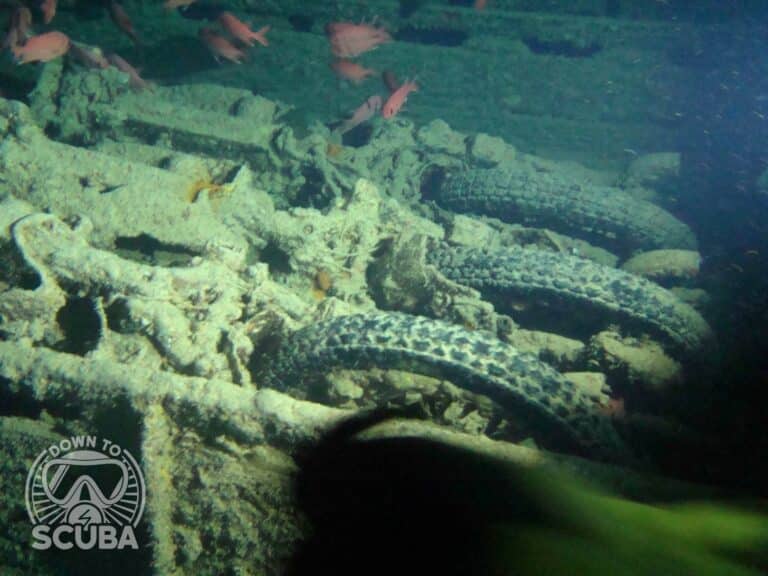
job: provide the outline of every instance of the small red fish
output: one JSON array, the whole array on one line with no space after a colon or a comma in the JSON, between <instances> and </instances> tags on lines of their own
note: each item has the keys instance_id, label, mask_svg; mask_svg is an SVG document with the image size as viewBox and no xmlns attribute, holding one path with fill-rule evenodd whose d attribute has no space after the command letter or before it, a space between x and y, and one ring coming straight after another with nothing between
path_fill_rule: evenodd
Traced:
<instances>
[{"instance_id":1,"label":"small red fish","mask_svg":"<svg viewBox=\"0 0 768 576\"><path fill-rule=\"evenodd\" d=\"M484 10L487 4L487 0L474 0L474 1L473 5L474 9L479 11Z\"/></svg>"},{"instance_id":2,"label":"small red fish","mask_svg":"<svg viewBox=\"0 0 768 576\"><path fill-rule=\"evenodd\" d=\"M348 119L343 122L339 128L339 131L342 135L373 117L382 107L382 98L378 94L370 97L360 106L356 109Z\"/></svg>"},{"instance_id":3,"label":"small red fish","mask_svg":"<svg viewBox=\"0 0 768 576\"><path fill-rule=\"evenodd\" d=\"M351 58L376 48L378 45L392 41L391 36L383 29L365 23L357 24L346 22L333 22L326 25L325 30L330 42L332 53L338 58Z\"/></svg>"},{"instance_id":4,"label":"small red fish","mask_svg":"<svg viewBox=\"0 0 768 576\"><path fill-rule=\"evenodd\" d=\"M415 82L406 80L391 94L385 103L382 110L382 116L386 119L390 119L397 114L407 100L409 94L414 91L418 91L419 87Z\"/></svg>"},{"instance_id":5,"label":"small red fish","mask_svg":"<svg viewBox=\"0 0 768 576\"><path fill-rule=\"evenodd\" d=\"M350 81L356 84L358 84L368 77L376 74L375 70L369 69L349 60L341 59L335 59L330 65L333 71L340 77Z\"/></svg>"},{"instance_id":6,"label":"small red fish","mask_svg":"<svg viewBox=\"0 0 768 576\"><path fill-rule=\"evenodd\" d=\"M246 54L229 41L228 39L216 33L210 28L204 27L199 30L199 37L207 46L217 61L220 57L239 64L246 58Z\"/></svg>"},{"instance_id":7,"label":"small red fish","mask_svg":"<svg viewBox=\"0 0 768 576\"><path fill-rule=\"evenodd\" d=\"M108 57L108 61L117 69L127 74L129 78L129 86L135 91L141 91L147 89L152 90L153 86L152 83L145 80L141 77L137 69L117 54L111 53Z\"/></svg>"},{"instance_id":8,"label":"small red fish","mask_svg":"<svg viewBox=\"0 0 768 576\"><path fill-rule=\"evenodd\" d=\"M69 50L70 42L69 38L63 33L56 31L46 33L31 37L22 45L18 44L11 47L13 53L17 63L22 64L37 61L46 62L62 56Z\"/></svg>"},{"instance_id":9,"label":"small red fish","mask_svg":"<svg viewBox=\"0 0 768 576\"><path fill-rule=\"evenodd\" d=\"M111 18L115 25L128 35L136 45L141 43L136 33L131 20L127 13L120 3L115 0L110 0L109 10Z\"/></svg>"},{"instance_id":10,"label":"small red fish","mask_svg":"<svg viewBox=\"0 0 768 576\"><path fill-rule=\"evenodd\" d=\"M40 9L43 16L43 20L44 24L49 24L53 19L56 13L57 0L44 0L40 5Z\"/></svg>"},{"instance_id":11,"label":"small red fish","mask_svg":"<svg viewBox=\"0 0 768 576\"><path fill-rule=\"evenodd\" d=\"M272 28L268 25L261 28L255 32L250 29L250 27L235 17L232 13L225 11L220 14L218 20L225 30L235 38L249 46L253 46L255 41L266 47L270 44L264 35Z\"/></svg>"}]
</instances>

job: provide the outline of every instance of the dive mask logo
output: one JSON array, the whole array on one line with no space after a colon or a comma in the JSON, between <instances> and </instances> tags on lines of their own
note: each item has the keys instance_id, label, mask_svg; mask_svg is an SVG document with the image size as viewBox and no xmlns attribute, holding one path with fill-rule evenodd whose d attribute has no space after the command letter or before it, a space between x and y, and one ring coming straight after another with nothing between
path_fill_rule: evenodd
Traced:
<instances>
[{"instance_id":1,"label":"dive mask logo","mask_svg":"<svg viewBox=\"0 0 768 576\"><path fill-rule=\"evenodd\" d=\"M93 436L77 436L51 445L38 456L28 473L25 494L28 513L33 525L33 548L47 549L53 546L62 549L110 549L139 548L134 531L142 516L145 499L145 486L142 473L132 454L106 439L99 440Z\"/></svg>"}]
</instances>

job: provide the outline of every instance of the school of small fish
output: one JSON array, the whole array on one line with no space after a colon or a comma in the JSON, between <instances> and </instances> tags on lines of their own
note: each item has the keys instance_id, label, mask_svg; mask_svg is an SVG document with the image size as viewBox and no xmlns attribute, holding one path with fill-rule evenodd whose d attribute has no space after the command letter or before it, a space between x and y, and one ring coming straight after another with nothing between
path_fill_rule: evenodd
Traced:
<instances>
[{"instance_id":1,"label":"school of small fish","mask_svg":"<svg viewBox=\"0 0 768 576\"><path fill-rule=\"evenodd\" d=\"M136 91L152 89L154 84L140 77L140 70L116 53L106 53L99 47L71 40L67 35L57 30L50 30L37 34L33 33L33 12L28 6L17 1L11 16L0 49L9 51L17 64L51 61L66 55L82 66L97 69L114 67L127 75L130 88ZM353 61L359 56L393 41L392 36L382 27L375 23L329 22L325 27L332 57L330 68L339 78L357 85L380 73ZM215 18L217 27L203 26L198 31L198 36L217 62L228 61L238 65L249 58L248 50L258 44L265 48L270 45L267 35L271 25L265 25L255 31L231 12L221 9ZM387 70L380 75L388 91L386 97L376 94L369 97L338 126L337 131L342 135L369 120L379 113L386 121L397 115L403 107L410 93L418 91L419 87L413 79L399 83L393 72ZM137 46L141 46L141 38L124 6L116 0L108 0L104 5L114 25ZM57 15L57 0L41 0L35 7L43 26L49 26ZM195 4L197 0L163 0L162 7L168 12L178 11L183 13ZM472 5L477 11L486 7L485 0L475 0Z\"/></svg>"}]
</instances>

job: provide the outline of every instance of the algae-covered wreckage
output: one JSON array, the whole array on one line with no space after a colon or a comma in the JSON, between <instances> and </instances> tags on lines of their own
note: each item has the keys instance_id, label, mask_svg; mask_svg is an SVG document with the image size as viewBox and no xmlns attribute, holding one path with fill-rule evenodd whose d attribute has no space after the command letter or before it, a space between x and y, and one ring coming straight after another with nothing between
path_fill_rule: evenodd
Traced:
<instances>
[{"instance_id":1,"label":"algae-covered wreckage","mask_svg":"<svg viewBox=\"0 0 768 576\"><path fill-rule=\"evenodd\" d=\"M0 248L5 266L0 277L0 384L10 409L0 418L8 483L22 482L29 462L44 447L84 433L108 437L135 452L146 481L145 545L137 568L163 573L278 573L308 529L291 490L296 450L361 410L419 405L423 421L390 421L374 429L374 436L421 436L527 466L559 465L624 495L645 499L690 493L691 487L652 476L654 466L625 432L625 416L637 407L650 410L684 382L687 369L703 364L717 342L699 308L704 297L695 285L699 259L694 231L653 198L651 181L674 177L680 159L675 154L647 154L618 175L523 152L498 136L456 129L442 120L373 122L363 145L347 145L320 122L296 129L289 106L243 89L199 82L133 93L118 70L86 69L61 59L45 64L28 103L0 98ZM5 522L12 528L2 541L7 564L45 574L52 559L23 553L30 534L22 495L4 489Z\"/></svg>"}]
</instances>

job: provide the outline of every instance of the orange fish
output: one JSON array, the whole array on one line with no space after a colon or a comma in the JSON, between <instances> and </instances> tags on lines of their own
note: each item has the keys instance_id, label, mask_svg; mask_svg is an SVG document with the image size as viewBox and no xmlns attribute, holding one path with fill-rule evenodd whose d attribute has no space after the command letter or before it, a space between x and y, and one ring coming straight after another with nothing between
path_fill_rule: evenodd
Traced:
<instances>
[{"instance_id":1,"label":"orange fish","mask_svg":"<svg viewBox=\"0 0 768 576\"><path fill-rule=\"evenodd\" d=\"M330 65L333 71L340 77L349 80L357 85L368 77L376 74L376 71L369 69L349 60L341 59L335 59Z\"/></svg>"},{"instance_id":2,"label":"orange fish","mask_svg":"<svg viewBox=\"0 0 768 576\"><path fill-rule=\"evenodd\" d=\"M141 91L147 89L153 90L152 84L141 77L138 70L120 56L114 53L108 55L109 62L117 69L127 74L129 78L129 86L135 91Z\"/></svg>"},{"instance_id":3,"label":"orange fish","mask_svg":"<svg viewBox=\"0 0 768 576\"><path fill-rule=\"evenodd\" d=\"M56 31L50 32L30 37L23 45L17 44L11 48L17 63L22 64L37 61L46 62L62 56L69 50L70 44L69 38L63 33Z\"/></svg>"},{"instance_id":4,"label":"orange fish","mask_svg":"<svg viewBox=\"0 0 768 576\"><path fill-rule=\"evenodd\" d=\"M480 10L484 10L487 4L487 0L475 0L473 4L474 9L480 11Z\"/></svg>"},{"instance_id":5,"label":"orange fish","mask_svg":"<svg viewBox=\"0 0 768 576\"><path fill-rule=\"evenodd\" d=\"M57 0L44 0L40 5L40 9L43 15L43 22L46 24L50 23L56 14L56 10Z\"/></svg>"},{"instance_id":6,"label":"orange fish","mask_svg":"<svg viewBox=\"0 0 768 576\"><path fill-rule=\"evenodd\" d=\"M226 38L216 33L209 28L204 27L199 30L199 37L207 46L212 53L217 62L220 57L239 64L246 58L246 54L235 46Z\"/></svg>"},{"instance_id":7,"label":"orange fish","mask_svg":"<svg viewBox=\"0 0 768 576\"><path fill-rule=\"evenodd\" d=\"M382 110L382 116L386 119L390 119L397 114L407 100L408 95L413 91L418 91L418 86L415 82L406 80L391 94L385 103Z\"/></svg>"},{"instance_id":8,"label":"orange fish","mask_svg":"<svg viewBox=\"0 0 768 576\"><path fill-rule=\"evenodd\" d=\"M111 18L116 25L132 39L134 43L139 44L140 42L134 28L131 20L124 8L115 0L110 0L109 10Z\"/></svg>"},{"instance_id":9,"label":"orange fish","mask_svg":"<svg viewBox=\"0 0 768 576\"><path fill-rule=\"evenodd\" d=\"M343 122L339 128L339 131L342 135L368 120L372 117L381 109L382 103L382 98L378 94L370 97L360 106L356 109L348 119Z\"/></svg>"},{"instance_id":10,"label":"orange fish","mask_svg":"<svg viewBox=\"0 0 768 576\"><path fill-rule=\"evenodd\" d=\"M346 22L333 22L326 25L325 30L330 42L332 53L339 58L351 58L376 48L378 45L392 41L391 36L384 30L368 24L357 24Z\"/></svg>"},{"instance_id":11,"label":"orange fish","mask_svg":"<svg viewBox=\"0 0 768 576\"><path fill-rule=\"evenodd\" d=\"M189 5L193 4L196 0L166 0L163 5L163 6L166 11L170 11L175 9L180 8L186 9Z\"/></svg>"},{"instance_id":12,"label":"orange fish","mask_svg":"<svg viewBox=\"0 0 768 576\"><path fill-rule=\"evenodd\" d=\"M254 33L247 25L235 17L232 13L225 11L220 14L218 18L220 23L228 33L248 46L253 46L255 41L266 47L269 45L265 35L270 29L269 25L263 27Z\"/></svg>"}]
</instances>

